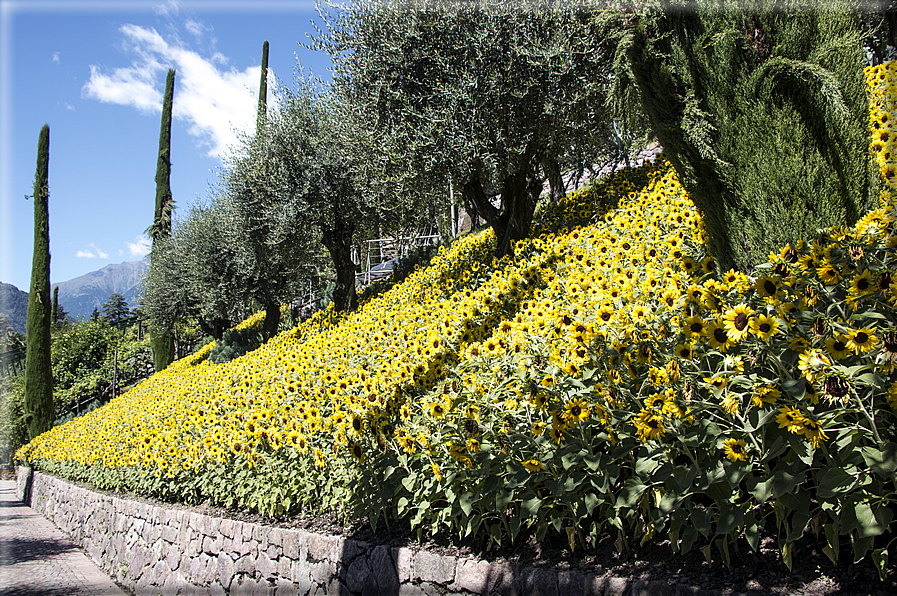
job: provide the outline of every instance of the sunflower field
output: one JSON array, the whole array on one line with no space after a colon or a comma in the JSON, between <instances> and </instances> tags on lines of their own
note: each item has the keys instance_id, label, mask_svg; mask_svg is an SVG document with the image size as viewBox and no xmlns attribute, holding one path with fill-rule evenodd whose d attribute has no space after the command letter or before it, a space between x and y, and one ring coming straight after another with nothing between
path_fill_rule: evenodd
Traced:
<instances>
[{"instance_id":1,"label":"sunflower field","mask_svg":"<svg viewBox=\"0 0 897 596\"><path fill-rule=\"evenodd\" d=\"M804 533L825 535L829 559L870 557L882 575L896 552L889 529L897 502L897 165L894 155L897 63L866 69L870 99L870 152L881 168L881 204L850 229L829 229L774 254L754 275L717 271L705 247L701 216L686 196L671 165L663 160L618 172L537 213L532 235L515 246L515 256L494 260L492 230L463 236L405 279L347 314L325 310L240 358L216 365L207 358L213 345L168 367L102 408L43 434L17 452L17 461L104 489L127 490L160 498L249 509L272 515L331 511L369 520L374 527L403 519L421 532L442 532L499 543L556 533L567 539L571 549L588 548L609 532L623 549L628 541L670 540L675 552L697 549L726 561L740 539L756 550L762 536L773 535L789 568ZM244 327L260 326L264 312L242 323ZM853 553L839 552L844 536L849 537Z\"/></svg>"}]
</instances>

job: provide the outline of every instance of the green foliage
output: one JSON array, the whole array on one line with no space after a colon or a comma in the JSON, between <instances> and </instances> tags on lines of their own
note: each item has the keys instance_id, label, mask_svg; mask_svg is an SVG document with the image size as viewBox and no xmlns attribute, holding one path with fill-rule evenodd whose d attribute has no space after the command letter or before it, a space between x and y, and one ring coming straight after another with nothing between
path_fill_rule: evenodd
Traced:
<instances>
[{"instance_id":1,"label":"green foliage","mask_svg":"<svg viewBox=\"0 0 897 596\"><path fill-rule=\"evenodd\" d=\"M482 2L458 5L413 1L397 3L359 0L337 14L321 14L328 28L314 40L313 49L328 51L334 60L334 90L352 111L363 114L376 130L375 143L368 146L379 153L376 167L384 172L378 191L422 203L446 196L451 179L469 211L485 218L496 232L498 257L511 251L511 242L526 237L543 183L548 179L555 201L564 195L560 173L564 167L594 163L602 152L609 119L604 104L609 72L608 47L601 42L592 18L597 12L589 7L529 9L504 2ZM492 199L500 196L500 206L493 206Z\"/></svg>"},{"instance_id":2,"label":"green foliage","mask_svg":"<svg viewBox=\"0 0 897 596\"><path fill-rule=\"evenodd\" d=\"M49 230L48 203L49 126L45 125L40 131L34 189L34 242L32 271L26 323L25 419L31 439L51 428L53 419L53 383L51 367L51 314Z\"/></svg>"},{"instance_id":3,"label":"green foliage","mask_svg":"<svg viewBox=\"0 0 897 596\"><path fill-rule=\"evenodd\" d=\"M262 344L263 340L262 335L258 329L250 328L232 329L225 331L221 340L217 341L215 346L212 349L208 359L214 363L220 363L230 361L258 348Z\"/></svg>"},{"instance_id":4,"label":"green foliage","mask_svg":"<svg viewBox=\"0 0 897 596\"><path fill-rule=\"evenodd\" d=\"M696 205L702 210L709 237L708 246L723 268L753 269L782 245L815 235L818 229L836 225L851 225L872 205L878 191L868 156L868 112L863 80L865 28L851 2L831 3L819 11L804 10L798 3L781 2L738 9L730 2L647 3L639 12L615 15L607 20L609 35L619 35L615 61L617 102L623 104L637 97L653 131Z\"/></svg>"},{"instance_id":5,"label":"green foliage","mask_svg":"<svg viewBox=\"0 0 897 596\"><path fill-rule=\"evenodd\" d=\"M102 321L113 325L125 322L132 318L132 314L128 306L127 302L121 294L117 293L112 293L104 304L101 313Z\"/></svg>"},{"instance_id":6,"label":"green foliage","mask_svg":"<svg viewBox=\"0 0 897 596\"><path fill-rule=\"evenodd\" d=\"M15 375L0 379L0 464L4 465L12 463L13 457L17 449L26 444L30 440L28 428L25 422L24 409L25 375Z\"/></svg>"},{"instance_id":7,"label":"green foliage","mask_svg":"<svg viewBox=\"0 0 897 596\"><path fill-rule=\"evenodd\" d=\"M87 403L103 404L112 398L114 377L117 385L116 393L120 394L136 382L145 378L152 372L152 359L147 340L138 340L136 328L122 330L102 321L97 322L85 321L68 327L53 334L52 355L56 421L60 423L73 413L84 413Z\"/></svg>"}]
</instances>

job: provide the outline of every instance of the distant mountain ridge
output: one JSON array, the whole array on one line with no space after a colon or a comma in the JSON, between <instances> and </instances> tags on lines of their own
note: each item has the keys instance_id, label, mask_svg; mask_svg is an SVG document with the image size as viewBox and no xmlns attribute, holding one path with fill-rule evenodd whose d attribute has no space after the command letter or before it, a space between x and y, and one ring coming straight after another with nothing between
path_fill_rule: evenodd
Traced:
<instances>
[{"instance_id":1,"label":"distant mountain ridge","mask_svg":"<svg viewBox=\"0 0 897 596\"><path fill-rule=\"evenodd\" d=\"M14 331L21 334L25 335L26 318L28 298L28 293L20 290L13 285L0 282L0 313L8 317L10 321L10 325Z\"/></svg>"},{"instance_id":2,"label":"distant mountain ridge","mask_svg":"<svg viewBox=\"0 0 897 596\"><path fill-rule=\"evenodd\" d=\"M51 284L51 293L53 287L59 286L59 302L71 319L89 319L95 308L101 309L111 294L120 293L127 302L130 308L136 308L143 278L150 262L148 256L140 260L108 265L100 269L67 281ZM24 334L27 309L28 293L20 290L16 286L0 282L0 313L9 317L13 329L18 332Z\"/></svg>"},{"instance_id":3,"label":"distant mountain ridge","mask_svg":"<svg viewBox=\"0 0 897 596\"><path fill-rule=\"evenodd\" d=\"M149 256L140 260L108 265L98 270L64 282L54 283L51 287L59 286L59 302L71 318L90 318L95 308L101 309L109 296L115 293L121 294L128 303L130 308L136 307L143 278L148 267Z\"/></svg>"}]
</instances>

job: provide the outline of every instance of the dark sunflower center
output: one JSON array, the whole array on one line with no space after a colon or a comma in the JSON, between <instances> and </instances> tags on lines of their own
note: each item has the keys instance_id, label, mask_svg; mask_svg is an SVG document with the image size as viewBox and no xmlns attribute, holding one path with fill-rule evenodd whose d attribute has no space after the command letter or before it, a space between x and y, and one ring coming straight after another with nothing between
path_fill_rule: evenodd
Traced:
<instances>
[{"instance_id":1,"label":"dark sunflower center","mask_svg":"<svg viewBox=\"0 0 897 596\"><path fill-rule=\"evenodd\" d=\"M734 325L736 329L740 331L744 329L747 325L748 319L747 315L743 313L739 313L734 319Z\"/></svg>"},{"instance_id":2,"label":"dark sunflower center","mask_svg":"<svg viewBox=\"0 0 897 596\"><path fill-rule=\"evenodd\" d=\"M576 405L571 408L570 412L573 417L577 417L581 414L582 410L581 410L580 406Z\"/></svg>"},{"instance_id":3,"label":"dark sunflower center","mask_svg":"<svg viewBox=\"0 0 897 596\"><path fill-rule=\"evenodd\" d=\"M768 333L771 329L771 325L767 323L763 323L759 325L758 329L759 329L761 333Z\"/></svg>"},{"instance_id":4,"label":"dark sunflower center","mask_svg":"<svg viewBox=\"0 0 897 596\"><path fill-rule=\"evenodd\" d=\"M725 332L722 328L718 328L714 330L714 338L720 343L727 342L728 338Z\"/></svg>"},{"instance_id":5,"label":"dark sunflower center","mask_svg":"<svg viewBox=\"0 0 897 596\"><path fill-rule=\"evenodd\" d=\"M854 341L859 345L866 344L869 340L869 335L864 332L860 332L855 335Z\"/></svg>"},{"instance_id":6,"label":"dark sunflower center","mask_svg":"<svg viewBox=\"0 0 897 596\"><path fill-rule=\"evenodd\" d=\"M730 446L731 449L733 453L738 454L742 454L743 452L741 445L737 444L737 443Z\"/></svg>"},{"instance_id":7,"label":"dark sunflower center","mask_svg":"<svg viewBox=\"0 0 897 596\"><path fill-rule=\"evenodd\" d=\"M649 419L646 423L646 426L650 427L650 428L655 430L659 428L659 421L655 419L651 418L653 419Z\"/></svg>"},{"instance_id":8,"label":"dark sunflower center","mask_svg":"<svg viewBox=\"0 0 897 596\"><path fill-rule=\"evenodd\" d=\"M857 283L857 287L860 291L864 291L868 289L870 287L870 283L868 279L864 278L860 278Z\"/></svg>"},{"instance_id":9,"label":"dark sunflower center","mask_svg":"<svg viewBox=\"0 0 897 596\"><path fill-rule=\"evenodd\" d=\"M699 322L694 322L690 327L691 332L696 334L699 333L703 330L703 325Z\"/></svg>"},{"instance_id":10,"label":"dark sunflower center","mask_svg":"<svg viewBox=\"0 0 897 596\"><path fill-rule=\"evenodd\" d=\"M764 280L763 287L765 292L770 295L774 295L777 289L775 283L769 280Z\"/></svg>"},{"instance_id":11,"label":"dark sunflower center","mask_svg":"<svg viewBox=\"0 0 897 596\"><path fill-rule=\"evenodd\" d=\"M833 342L833 347L835 351L844 351L847 347L845 343L841 341L837 341Z\"/></svg>"}]
</instances>

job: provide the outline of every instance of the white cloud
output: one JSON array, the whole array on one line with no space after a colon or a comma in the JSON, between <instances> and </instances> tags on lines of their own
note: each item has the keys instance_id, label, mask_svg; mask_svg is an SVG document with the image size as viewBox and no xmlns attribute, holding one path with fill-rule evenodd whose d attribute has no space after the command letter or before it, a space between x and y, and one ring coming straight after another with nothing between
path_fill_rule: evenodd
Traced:
<instances>
[{"instance_id":1,"label":"white cloud","mask_svg":"<svg viewBox=\"0 0 897 596\"><path fill-rule=\"evenodd\" d=\"M131 243L127 243L128 249L131 255L137 257L142 257L149 253L151 248L151 242L148 237L143 235L135 238L135 242Z\"/></svg>"},{"instance_id":2,"label":"white cloud","mask_svg":"<svg viewBox=\"0 0 897 596\"><path fill-rule=\"evenodd\" d=\"M60 61L60 52L57 51L53 53L52 58L52 62L59 63Z\"/></svg>"},{"instance_id":3,"label":"white cloud","mask_svg":"<svg viewBox=\"0 0 897 596\"><path fill-rule=\"evenodd\" d=\"M98 248L93 242L88 245L88 250L79 250L75 253L77 258L86 258L91 259L96 258L103 259L107 259L109 255Z\"/></svg>"},{"instance_id":4,"label":"white cloud","mask_svg":"<svg viewBox=\"0 0 897 596\"><path fill-rule=\"evenodd\" d=\"M165 72L170 66L176 69L173 116L188 123L188 133L197 139L199 145L207 147L209 156L222 156L229 147L238 143L235 129L251 133L254 129L257 103L255 90L258 86L260 67L254 66L238 72L235 68L225 69L227 58L217 52L208 58L190 49L175 39L167 41L156 30L128 24L120 28L127 50L136 56L129 67L114 68L110 74L104 73L98 65L90 65L91 75L82 90L84 96L104 102L132 106L145 113L160 113L164 88ZM194 22L194 28L204 26ZM271 79L269 88L275 83Z\"/></svg>"},{"instance_id":5,"label":"white cloud","mask_svg":"<svg viewBox=\"0 0 897 596\"><path fill-rule=\"evenodd\" d=\"M153 7L154 12L159 15L164 16L169 16L177 14L179 11L179 2L176 0L168 0L165 4L155 5Z\"/></svg>"}]
</instances>

